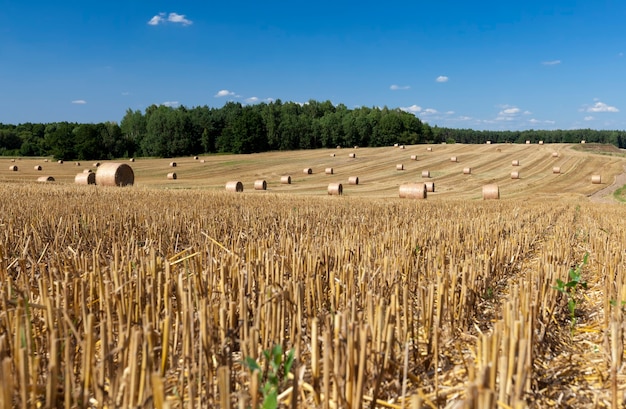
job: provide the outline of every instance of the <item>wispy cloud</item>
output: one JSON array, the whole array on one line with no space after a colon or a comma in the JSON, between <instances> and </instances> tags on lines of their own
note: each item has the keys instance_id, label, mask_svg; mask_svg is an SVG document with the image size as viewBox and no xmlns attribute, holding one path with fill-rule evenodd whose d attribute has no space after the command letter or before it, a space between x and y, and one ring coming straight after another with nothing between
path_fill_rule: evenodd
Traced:
<instances>
[{"instance_id":1,"label":"wispy cloud","mask_svg":"<svg viewBox=\"0 0 626 409\"><path fill-rule=\"evenodd\" d=\"M123 96L127 96L131 95L131 93L127 91L125 91L120 94Z\"/></svg>"},{"instance_id":2,"label":"wispy cloud","mask_svg":"<svg viewBox=\"0 0 626 409\"><path fill-rule=\"evenodd\" d=\"M593 116L586 116L582 119L584 119L584 121L591 121L595 119Z\"/></svg>"},{"instance_id":3,"label":"wispy cloud","mask_svg":"<svg viewBox=\"0 0 626 409\"><path fill-rule=\"evenodd\" d=\"M421 112L423 108L415 104L408 107L400 107L401 110L407 112L414 113Z\"/></svg>"},{"instance_id":4,"label":"wispy cloud","mask_svg":"<svg viewBox=\"0 0 626 409\"><path fill-rule=\"evenodd\" d=\"M610 106L605 103L598 101L592 106L587 106L585 110L587 112L595 112L593 113L602 112L607 112L614 113L619 112L619 109L613 106Z\"/></svg>"},{"instance_id":5,"label":"wispy cloud","mask_svg":"<svg viewBox=\"0 0 626 409\"><path fill-rule=\"evenodd\" d=\"M553 65L557 65L561 64L561 60L552 60L550 61L546 61L542 62L542 65L553 66Z\"/></svg>"},{"instance_id":6,"label":"wispy cloud","mask_svg":"<svg viewBox=\"0 0 626 409\"><path fill-rule=\"evenodd\" d=\"M187 26L193 24L192 20L187 19L185 15L180 14L173 12L168 14L162 12L157 15L153 16L148 22L149 25L155 26L161 24L168 23L182 24L183 26Z\"/></svg>"},{"instance_id":7,"label":"wispy cloud","mask_svg":"<svg viewBox=\"0 0 626 409\"><path fill-rule=\"evenodd\" d=\"M428 108L424 110L423 109L423 114L427 115L431 115L436 114L439 112L436 109Z\"/></svg>"},{"instance_id":8,"label":"wispy cloud","mask_svg":"<svg viewBox=\"0 0 626 409\"><path fill-rule=\"evenodd\" d=\"M177 101L166 101L162 103L161 104L161 105L169 107L174 107L179 105L179 102Z\"/></svg>"},{"instance_id":9,"label":"wispy cloud","mask_svg":"<svg viewBox=\"0 0 626 409\"><path fill-rule=\"evenodd\" d=\"M448 82L449 78L449 77L441 75L436 78L436 82L441 83L443 83Z\"/></svg>"},{"instance_id":10,"label":"wispy cloud","mask_svg":"<svg viewBox=\"0 0 626 409\"><path fill-rule=\"evenodd\" d=\"M70 102L73 104L82 105L88 103L84 100L80 99L78 100L74 100Z\"/></svg>"},{"instance_id":11,"label":"wispy cloud","mask_svg":"<svg viewBox=\"0 0 626 409\"><path fill-rule=\"evenodd\" d=\"M218 91L214 97L218 98L222 97L233 96L236 94L233 92L225 89L223 90Z\"/></svg>"},{"instance_id":12,"label":"wispy cloud","mask_svg":"<svg viewBox=\"0 0 626 409\"><path fill-rule=\"evenodd\" d=\"M390 86L390 90L396 91L397 90L406 90L410 89L410 86L404 85L406 86L402 86L394 84Z\"/></svg>"}]
</instances>

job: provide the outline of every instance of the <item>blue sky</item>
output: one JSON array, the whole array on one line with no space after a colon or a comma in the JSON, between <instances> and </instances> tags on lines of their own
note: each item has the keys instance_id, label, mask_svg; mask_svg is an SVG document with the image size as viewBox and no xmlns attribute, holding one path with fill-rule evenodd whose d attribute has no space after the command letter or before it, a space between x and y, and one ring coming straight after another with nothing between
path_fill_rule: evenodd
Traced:
<instances>
[{"instance_id":1,"label":"blue sky","mask_svg":"<svg viewBox=\"0 0 626 409\"><path fill-rule=\"evenodd\" d=\"M88 122L121 121L127 109L143 111L152 104L222 107L228 100L251 104L278 99L303 103L311 99L343 104L352 109L358 106L400 108L413 113L428 124L446 127L499 130L552 129L626 129L626 2L621 0L425 1L267 1L65 1L0 0L0 123L75 121Z\"/></svg>"}]
</instances>

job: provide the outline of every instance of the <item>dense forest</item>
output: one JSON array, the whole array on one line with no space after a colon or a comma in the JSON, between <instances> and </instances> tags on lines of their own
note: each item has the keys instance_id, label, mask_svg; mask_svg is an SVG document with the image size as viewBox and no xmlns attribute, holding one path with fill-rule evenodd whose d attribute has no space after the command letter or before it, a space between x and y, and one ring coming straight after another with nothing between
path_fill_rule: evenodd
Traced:
<instances>
[{"instance_id":1,"label":"dense forest","mask_svg":"<svg viewBox=\"0 0 626 409\"><path fill-rule=\"evenodd\" d=\"M0 156L51 156L57 159L72 160L110 159L125 157L170 157L194 155L204 153L249 153L273 150L288 150L361 146L387 146L395 143L404 144L453 142L464 143L507 142L518 143L543 141L549 143L585 141L611 144L626 149L626 131L601 131L588 129L570 130L485 131L434 127L421 122L416 116L398 109L360 107L350 110L344 104L334 105L329 101L321 102L312 100L304 104L277 101L252 105L229 102L221 108L212 108L205 106L190 108L151 105L144 112L128 109L120 123L110 122L94 124L60 122L43 124L27 123L16 125L0 124Z\"/></svg>"}]
</instances>

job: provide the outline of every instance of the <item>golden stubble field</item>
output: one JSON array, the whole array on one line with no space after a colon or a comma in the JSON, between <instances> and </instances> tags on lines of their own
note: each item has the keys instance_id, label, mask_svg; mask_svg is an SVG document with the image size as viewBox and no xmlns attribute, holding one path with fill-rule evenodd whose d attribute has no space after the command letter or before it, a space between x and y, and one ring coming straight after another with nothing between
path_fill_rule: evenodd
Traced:
<instances>
[{"instance_id":1,"label":"golden stubble field","mask_svg":"<svg viewBox=\"0 0 626 409\"><path fill-rule=\"evenodd\" d=\"M43 171L34 171L33 159L16 160L19 172L1 172L0 195L0 407L155 407L159 408L236 407L301 407L342 408L363 407L394 408L623 407L626 381L623 365L626 292L626 237L624 205L592 203L587 196L605 187L623 171L624 159L618 151L609 156L575 150L573 145L436 145L430 153L423 147L359 149L353 161L345 150L134 161L136 186L123 188L74 185L73 175L86 166L46 162ZM438 189L425 200L398 199L398 185L421 180L421 170L430 170ZM326 185L356 175L363 184L345 187L343 197L327 196ZM482 184L497 182L500 186L502 200L480 201ZM246 188L243 194L224 192L226 180L241 180ZM33 178L46 173L55 176L56 183L34 183ZM253 182L266 178L269 191L253 191ZM512 160L519 160L520 179L511 180ZM283 174L292 174L292 185L284 186L278 182ZM591 185L591 174L602 174L604 184ZM164 179L173 170L180 176L175 182ZM552 175L552 166L561 166L562 174ZM301 173L304 167L314 168L313 176ZM472 175L462 175L463 167L472 167ZM396 171L396 163L404 163L405 171ZM336 175L323 174L332 165ZM293 365L284 364L293 353Z\"/></svg>"}]
</instances>

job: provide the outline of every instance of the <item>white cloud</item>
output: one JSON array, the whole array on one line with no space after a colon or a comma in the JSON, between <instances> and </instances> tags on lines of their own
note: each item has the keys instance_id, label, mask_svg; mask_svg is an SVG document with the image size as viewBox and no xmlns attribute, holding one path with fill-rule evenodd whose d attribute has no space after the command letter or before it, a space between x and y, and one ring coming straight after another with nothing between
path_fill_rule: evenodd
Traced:
<instances>
[{"instance_id":1,"label":"white cloud","mask_svg":"<svg viewBox=\"0 0 626 409\"><path fill-rule=\"evenodd\" d=\"M609 112L614 113L619 112L619 109L613 106L610 106L602 102L598 101L592 106L586 108L587 113L588 112Z\"/></svg>"},{"instance_id":2,"label":"white cloud","mask_svg":"<svg viewBox=\"0 0 626 409\"><path fill-rule=\"evenodd\" d=\"M595 119L593 116L585 116L584 119L584 121L591 121Z\"/></svg>"},{"instance_id":3,"label":"white cloud","mask_svg":"<svg viewBox=\"0 0 626 409\"><path fill-rule=\"evenodd\" d=\"M436 78L436 82L443 83L448 81L450 79L446 76L439 76Z\"/></svg>"},{"instance_id":4,"label":"white cloud","mask_svg":"<svg viewBox=\"0 0 626 409\"><path fill-rule=\"evenodd\" d=\"M457 119L464 121L470 120L473 118L469 116L461 116Z\"/></svg>"},{"instance_id":5,"label":"white cloud","mask_svg":"<svg viewBox=\"0 0 626 409\"><path fill-rule=\"evenodd\" d=\"M401 107L400 109L406 112L416 113L417 112L421 112L422 110L422 108L421 107L414 104L408 107Z\"/></svg>"},{"instance_id":6,"label":"white cloud","mask_svg":"<svg viewBox=\"0 0 626 409\"><path fill-rule=\"evenodd\" d=\"M164 106L171 107L178 106L179 104L179 102L177 101L166 101L160 104Z\"/></svg>"},{"instance_id":7,"label":"white cloud","mask_svg":"<svg viewBox=\"0 0 626 409\"><path fill-rule=\"evenodd\" d=\"M561 60L552 60L550 61L546 61L542 62L542 65L553 66L553 65L557 65L561 64Z\"/></svg>"},{"instance_id":8,"label":"white cloud","mask_svg":"<svg viewBox=\"0 0 626 409\"><path fill-rule=\"evenodd\" d=\"M259 101L259 98L257 97L252 97L245 99L245 102L250 103L255 103Z\"/></svg>"},{"instance_id":9,"label":"white cloud","mask_svg":"<svg viewBox=\"0 0 626 409\"><path fill-rule=\"evenodd\" d=\"M509 107L511 108L506 108L500 111L498 115L501 116L511 116L519 114L521 110L519 108L515 107Z\"/></svg>"},{"instance_id":10,"label":"white cloud","mask_svg":"<svg viewBox=\"0 0 626 409\"><path fill-rule=\"evenodd\" d=\"M230 96L234 96L235 94L234 92L227 90L223 89L225 90L219 90L215 96L216 98Z\"/></svg>"},{"instance_id":11,"label":"white cloud","mask_svg":"<svg viewBox=\"0 0 626 409\"><path fill-rule=\"evenodd\" d=\"M406 90L410 89L410 86L402 86L394 84L390 86L390 90Z\"/></svg>"},{"instance_id":12,"label":"white cloud","mask_svg":"<svg viewBox=\"0 0 626 409\"><path fill-rule=\"evenodd\" d=\"M71 101L72 104L76 104L81 105L88 103L84 100L80 99L81 100L75 100Z\"/></svg>"},{"instance_id":13,"label":"white cloud","mask_svg":"<svg viewBox=\"0 0 626 409\"><path fill-rule=\"evenodd\" d=\"M438 113L438 111L434 109L430 108L428 108L424 110L423 113L426 114L430 115Z\"/></svg>"},{"instance_id":14,"label":"white cloud","mask_svg":"<svg viewBox=\"0 0 626 409\"><path fill-rule=\"evenodd\" d=\"M173 12L168 14L162 12L157 15L153 16L148 22L148 24L154 26L168 22L177 24L181 24L185 26L191 25L193 22L185 17L186 16Z\"/></svg>"}]
</instances>

